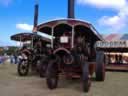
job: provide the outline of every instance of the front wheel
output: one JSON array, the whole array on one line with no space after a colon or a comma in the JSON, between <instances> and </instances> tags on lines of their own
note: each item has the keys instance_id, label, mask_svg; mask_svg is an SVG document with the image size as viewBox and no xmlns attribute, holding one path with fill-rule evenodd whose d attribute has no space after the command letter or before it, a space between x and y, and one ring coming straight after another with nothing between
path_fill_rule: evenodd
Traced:
<instances>
[{"instance_id":1,"label":"front wheel","mask_svg":"<svg viewBox=\"0 0 128 96\"><path fill-rule=\"evenodd\" d=\"M17 68L18 73L20 76L24 76L28 75L29 69L29 67L28 60L20 60Z\"/></svg>"},{"instance_id":2,"label":"front wheel","mask_svg":"<svg viewBox=\"0 0 128 96\"><path fill-rule=\"evenodd\" d=\"M58 83L58 73L57 69L58 71L57 64L54 62L56 61L50 60L48 64L48 66L46 72L46 79L47 85L49 89L53 89L57 87Z\"/></svg>"},{"instance_id":3,"label":"front wheel","mask_svg":"<svg viewBox=\"0 0 128 96\"><path fill-rule=\"evenodd\" d=\"M91 80L89 76L89 69L87 61L85 64L84 62L83 69L82 80L83 84L82 82L83 87L83 91L86 92L88 92L90 88L91 84Z\"/></svg>"},{"instance_id":4,"label":"front wheel","mask_svg":"<svg viewBox=\"0 0 128 96\"><path fill-rule=\"evenodd\" d=\"M105 62L104 57L105 59L104 54L104 53L100 51L98 53L97 51L96 58L96 73L95 71L96 75L96 80L99 81L104 81L105 77L105 67L104 60Z\"/></svg>"},{"instance_id":5,"label":"front wheel","mask_svg":"<svg viewBox=\"0 0 128 96\"><path fill-rule=\"evenodd\" d=\"M45 77L46 76L47 64L48 66L47 62L41 62L39 72L40 77Z\"/></svg>"}]
</instances>

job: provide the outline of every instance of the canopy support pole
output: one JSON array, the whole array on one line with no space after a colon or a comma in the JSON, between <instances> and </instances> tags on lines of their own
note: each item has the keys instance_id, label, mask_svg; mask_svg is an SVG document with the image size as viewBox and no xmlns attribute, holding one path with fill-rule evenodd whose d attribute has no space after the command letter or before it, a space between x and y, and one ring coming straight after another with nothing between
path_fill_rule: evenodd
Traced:
<instances>
[{"instance_id":1,"label":"canopy support pole","mask_svg":"<svg viewBox=\"0 0 128 96\"><path fill-rule=\"evenodd\" d=\"M52 49L54 44L53 39L54 31L54 27L52 27L52 31L51 34L52 32L51 36L52 34L51 45Z\"/></svg>"},{"instance_id":2,"label":"canopy support pole","mask_svg":"<svg viewBox=\"0 0 128 96\"><path fill-rule=\"evenodd\" d=\"M72 26L72 37L71 44L71 48L74 48L74 38L75 34L74 29L76 27Z\"/></svg>"}]
</instances>

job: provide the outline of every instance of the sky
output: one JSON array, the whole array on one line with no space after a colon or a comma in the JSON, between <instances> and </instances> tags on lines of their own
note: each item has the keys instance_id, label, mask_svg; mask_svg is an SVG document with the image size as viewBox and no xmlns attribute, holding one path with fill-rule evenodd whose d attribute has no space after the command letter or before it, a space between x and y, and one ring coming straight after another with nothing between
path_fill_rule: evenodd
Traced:
<instances>
[{"instance_id":1,"label":"sky","mask_svg":"<svg viewBox=\"0 0 128 96\"><path fill-rule=\"evenodd\" d=\"M127 20L128 14L128 1L126 0L75 0L75 18L77 19L81 19L85 21L90 22L97 30L100 34L108 35L113 33L124 34L128 32L128 26L127 28L128 22L128 18ZM10 36L17 33L24 32L31 32L33 27L34 7L35 1L37 0L0 0L0 46L3 45L13 45L17 42L13 42L10 40ZM67 18L67 1L69 0L38 0L39 2L39 15L38 20L39 24L50 20L62 18Z\"/></svg>"}]
</instances>

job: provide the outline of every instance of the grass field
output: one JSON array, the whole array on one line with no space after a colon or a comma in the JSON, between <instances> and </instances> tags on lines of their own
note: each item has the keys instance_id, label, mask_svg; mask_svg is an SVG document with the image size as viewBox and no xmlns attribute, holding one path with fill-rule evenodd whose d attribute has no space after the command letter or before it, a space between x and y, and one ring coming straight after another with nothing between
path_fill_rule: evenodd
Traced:
<instances>
[{"instance_id":1,"label":"grass field","mask_svg":"<svg viewBox=\"0 0 128 96\"><path fill-rule=\"evenodd\" d=\"M12 64L10 64L4 63L6 64L0 65L0 96L128 96L128 73L126 72L107 72L106 74L106 78L104 82L100 82L92 81L92 84L90 92L86 93L83 93L81 88L80 85L80 80L65 80L63 77L60 81L57 89L53 90L49 90L46 85L45 80L45 78L40 78L39 76L30 74L29 76L25 77L19 77L17 74L16 69L16 65Z\"/></svg>"}]
</instances>

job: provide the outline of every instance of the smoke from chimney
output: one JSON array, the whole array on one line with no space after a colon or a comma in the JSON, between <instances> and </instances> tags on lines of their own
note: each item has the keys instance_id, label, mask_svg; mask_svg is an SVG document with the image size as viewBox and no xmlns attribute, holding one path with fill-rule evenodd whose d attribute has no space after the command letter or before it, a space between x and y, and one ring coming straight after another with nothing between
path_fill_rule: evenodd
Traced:
<instances>
[{"instance_id":1,"label":"smoke from chimney","mask_svg":"<svg viewBox=\"0 0 128 96\"><path fill-rule=\"evenodd\" d=\"M76 0L68 0L68 18L75 18L74 13L74 9L75 5L74 7L75 1Z\"/></svg>"}]
</instances>

